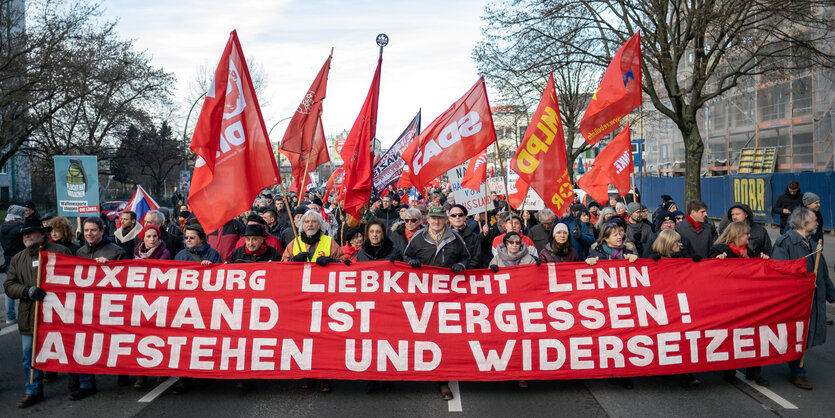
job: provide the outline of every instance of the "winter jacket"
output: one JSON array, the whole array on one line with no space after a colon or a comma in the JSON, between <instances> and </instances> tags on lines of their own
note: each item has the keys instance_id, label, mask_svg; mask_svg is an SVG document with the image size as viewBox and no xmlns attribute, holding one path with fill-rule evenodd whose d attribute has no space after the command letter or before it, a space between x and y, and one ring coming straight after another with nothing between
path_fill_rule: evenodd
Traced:
<instances>
[{"instance_id":1,"label":"winter jacket","mask_svg":"<svg viewBox=\"0 0 835 418\"><path fill-rule=\"evenodd\" d=\"M491 266L505 267L529 264L536 264L536 259L530 253L526 244L522 243L519 250L516 254L512 255L509 254L504 244L503 243L498 246L497 252L489 264Z\"/></svg>"},{"instance_id":2,"label":"winter jacket","mask_svg":"<svg viewBox=\"0 0 835 418\"><path fill-rule=\"evenodd\" d=\"M185 248L175 255L174 260L181 261L193 261L197 262L204 261L209 261L213 263L224 263L219 253L207 243L205 243L195 248Z\"/></svg>"},{"instance_id":3,"label":"winter jacket","mask_svg":"<svg viewBox=\"0 0 835 418\"><path fill-rule=\"evenodd\" d=\"M394 223L391 227L391 232L390 237L395 247L404 252L409 243L408 239L406 238L405 231L406 227L405 223L401 220Z\"/></svg>"},{"instance_id":4,"label":"winter jacket","mask_svg":"<svg viewBox=\"0 0 835 418\"><path fill-rule=\"evenodd\" d=\"M692 250L691 256L697 256L703 258L707 258L711 248L717 237L716 230L708 219L701 224L700 230L697 232L687 219L676 224L676 231L681 235L683 240L686 239L690 245L689 250Z\"/></svg>"},{"instance_id":5,"label":"winter jacket","mask_svg":"<svg viewBox=\"0 0 835 418\"><path fill-rule=\"evenodd\" d=\"M137 238L143 228L143 226L137 223L133 227L130 231L125 232L124 227L118 228L114 233L114 242L121 247L128 254L133 254L135 248L139 243Z\"/></svg>"},{"instance_id":6,"label":"winter jacket","mask_svg":"<svg viewBox=\"0 0 835 418\"><path fill-rule=\"evenodd\" d=\"M399 261L403 260L402 253L387 236L382 242L381 245L376 247L371 245L370 241L366 240L363 243L361 248L357 252L353 260L357 262L380 261L388 260Z\"/></svg>"},{"instance_id":7,"label":"winter jacket","mask_svg":"<svg viewBox=\"0 0 835 418\"><path fill-rule=\"evenodd\" d=\"M771 239L765 228L753 221L753 213L748 205L738 203L731 206L727 212L727 216L730 221L731 218L731 210L735 208L741 209L747 213L747 217L746 221L751 228L748 247L752 249L757 253L765 253L766 255L770 255L772 250L772 244Z\"/></svg>"},{"instance_id":8,"label":"winter jacket","mask_svg":"<svg viewBox=\"0 0 835 418\"><path fill-rule=\"evenodd\" d=\"M25 248L23 242L21 233L23 226L22 221L5 221L0 228L0 243L2 246L6 259L9 259Z\"/></svg>"},{"instance_id":9,"label":"winter jacket","mask_svg":"<svg viewBox=\"0 0 835 418\"><path fill-rule=\"evenodd\" d=\"M551 231L545 229L540 223L531 227L528 232L527 236L532 240L537 251L540 252L545 248L546 248L551 238Z\"/></svg>"},{"instance_id":10,"label":"winter jacket","mask_svg":"<svg viewBox=\"0 0 835 418\"><path fill-rule=\"evenodd\" d=\"M671 258L692 258L692 248L690 243L684 235L679 234L681 238L680 240L681 246L679 251L671 255ZM652 258L657 254L652 249L653 244L657 239L662 230L660 230L652 234L647 242L643 246L641 254L642 258Z\"/></svg>"},{"instance_id":11,"label":"winter jacket","mask_svg":"<svg viewBox=\"0 0 835 418\"><path fill-rule=\"evenodd\" d=\"M324 245L328 242L329 248L321 251L322 252L313 251L313 257L307 261L315 261L320 256L326 256L340 260L344 260L344 254L335 239L325 235L320 235L319 240L315 243L317 247ZM302 241L302 236L292 241L285 249L281 257L282 261L287 261L294 256L299 254L302 252L310 252L310 245Z\"/></svg>"},{"instance_id":12,"label":"winter jacket","mask_svg":"<svg viewBox=\"0 0 835 418\"><path fill-rule=\"evenodd\" d=\"M430 235L428 229L422 229L416 232L407 246L404 252L404 260L408 262L411 260L419 260L421 264L439 267L451 267L458 262L466 266L469 264L470 255L465 242L461 236L450 228L446 226L438 244L436 244Z\"/></svg>"},{"instance_id":13,"label":"winter jacket","mask_svg":"<svg viewBox=\"0 0 835 418\"><path fill-rule=\"evenodd\" d=\"M583 222L580 221L572 216L569 216L557 221L566 223L569 231L569 235L572 240L573 247L578 253L580 260L585 260L588 249L595 241L592 231L588 230ZM579 239L575 237L575 230L580 229L580 237Z\"/></svg>"},{"instance_id":14,"label":"winter jacket","mask_svg":"<svg viewBox=\"0 0 835 418\"><path fill-rule=\"evenodd\" d=\"M643 248L649 239L653 234L652 227L647 223L641 221L636 223L633 223L628 221L625 232L625 240L634 244L639 255L643 252Z\"/></svg>"},{"instance_id":15,"label":"winter jacket","mask_svg":"<svg viewBox=\"0 0 835 418\"><path fill-rule=\"evenodd\" d=\"M30 286L37 286L38 266L38 259L39 251L44 251L62 254L71 255L68 249L58 244L48 242L39 248L25 249L12 257L4 286L7 297L20 300L18 308L18 329L21 334L28 335L33 334L35 311L35 302L29 299L26 288Z\"/></svg>"},{"instance_id":16,"label":"winter jacket","mask_svg":"<svg viewBox=\"0 0 835 418\"><path fill-rule=\"evenodd\" d=\"M239 238L244 233L245 227L243 223L236 219L232 219L223 226L219 231L215 231L208 235L207 241L213 248L217 250L223 260L225 261L229 260L233 251L237 248L236 244Z\"/></svg>"},{"instance_id":17,"label":"winter jacket","mask_svg":"<svg viewBox=\"0 0 835 418\"><path fill-rule=\"evenodd\" d=\"M464 241L470 254L469 264L465 267L469 269L475 269L484 267L482 263L482 243L483 235L478 233L474 232L465 225L460 230L456 229L457 231Z\"/></svg>"},{"instance_id":18,"label":"winter jacket","mask_svg":"<svg viewBox=\"0 0 835 418\"><path fill-rule=\"evenodd\" d=\"M605 251L602 247L597 245L597 243L593 243L590 248L587 258L591 258L595 257L601 260L608 260L612 259L612 255ZM625 254L636 254L636 248L633 243L626 242L624 245L624 250L619 253L615 259L623 259Z\"/></svg>"},{"instance_id":19,"label":"winter jacket","mask_svg":"<svg viewBox=\"0 0 835 418\"><path fill-rule=\"evenodd\" d=\"M802 205L802 200L803 192L799 188L795 195L791 195L787 186L785 193L778 197L773 206L773 213L780 215L780 230L783 234L789 214L783 213L783 209L788 209L790 213L797 207Z\"/></svg>"},{"instance_id":20,"label":"winter jacket","mask_svg":"<svg viewBox=\"0 0 835 418\"><path fill-rule=\"evenodd\" d=\"M106 237L103 237L101 241L94 245L86 244L79 249L76 253L76 256L91 259L103 257L110 261L121 260L129 258L123 249L119 246L115 244Z\"/></svg>"},{"instance_id":21,"label":"winter jacket","mask_svg":"<svg viewBox=\"0 0 835 418\"><path fill-rule=\"evenodd\" d=\"M374 211L373 215L377 219L385 223L387 228L391 228L393 224L401 220L399 216L399 210L392 206L388 209L381 207Z\"/></svg>"},{"instance_id":22,"label":"winter jacket","mask_svg":"<svg viewBox=\"0 0 835 418\"><path fill-rule=\"evenodd\" d=\"M281 254L276 251L276 249L265 244L261 244L266 248L261 254L251 254L246 251L246 246L239 247L233 251L228 262L229 264L240 263L252 263L256 262L281 261Z\"/></svg>"},{"instance_id":23,"label":"winter jacket","mask_svg":"<svg viewBox=\"0 0 835 418\"><path fill-rule=\"evenodd\" d=\"M576 250L572 248L568 255L561 257L557 255L553 252L551 246L545 248L539 252L539 260L544 263L574 262L579 261L579 257Z\"/></svg>"},{"instance_id":24,"label":"winter jacket","mask_svg":"<svg viewBox=\"0 0 835 418\"><path fill-rule=\"evenodd\" d=\"M56 242L52 241L56 244L57 244L61 245L67 248L71 253L71 255L76 255L78 250L81 247L73 241L71 240L64 240L66 241Z\"/></svg>"},{"instance_id":25,"label":"winter jacket","mask_svg":"<svg viewBox=\"0 0 835 418\"><path fill-rule=\"evenodd\" d=\"M735 254L728 244L717 243L712 246L708 255L710 258L714 258L724 253L726 254L727 258L742 258ZM751 246L746 246L748 258L760 258L761 252L754 250Z\"/></svg>"},{"instance_id":26,"label":"winter jacket","mask_svg":"<svg viewBox=\"0 0 835 418\"><path fill-rule=\"evenodd\" d=\"M813 299L807 339L807 347L825 344L827 330L826 321L826 302L835 302L835 287L829 277L828 268L825 257L821 254ZM776 260L790 260L802 258L816 251L817 243L803 238L796 230L790 230L775 240L771 257ZM807 267L807 272L814 273L815 256L806 257Z\"/></svg>"}]
</instances>

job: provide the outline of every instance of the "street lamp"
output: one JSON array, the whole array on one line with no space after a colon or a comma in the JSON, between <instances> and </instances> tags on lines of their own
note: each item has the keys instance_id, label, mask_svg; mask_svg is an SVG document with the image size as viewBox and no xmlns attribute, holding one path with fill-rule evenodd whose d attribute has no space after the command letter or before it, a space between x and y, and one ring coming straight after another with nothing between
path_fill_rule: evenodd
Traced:
<instances>
[{"instance_id":1,"label":"street lamp","mask_svg":"<svg viewBox=\"0 0 835 418\"><path fill-rule=\"evenodd\" d=\"M184 170L188 170L188 149L189 149L187 141L187 135L188 123L191 114L194 108L200 100L206 96L206 93L204 92L196 99L190 108L185 121L183 132L183 140L186 146L184 148Z\"/></svg>"}]
</instances>

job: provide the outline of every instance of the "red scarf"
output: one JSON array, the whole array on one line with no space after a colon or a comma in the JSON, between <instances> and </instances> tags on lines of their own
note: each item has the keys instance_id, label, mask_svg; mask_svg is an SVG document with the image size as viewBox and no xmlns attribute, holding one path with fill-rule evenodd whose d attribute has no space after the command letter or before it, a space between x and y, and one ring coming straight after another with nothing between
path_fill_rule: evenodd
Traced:
<instances>
[{"instance_id":1,"label":"red scarf","mask_svg":"<svg viewBox=\"0 0 835 418\"><path fill-rule=\"evenodd\" d=\"M741 246L737 246L733 243L729 243L728 245L734 254L741 258L749 258L747 248L745 245Z\"/></svg>"},{"instance_id":2,"label":"red scarf","mask_svg":"<svg viewBox=\"0 0 835 418\"><path fill-rule=\"evenodd\" d=\"M685 216L687 221L693 226L696 232L700 232L699 231L702 226L702 223L698 222L696 222L689 214Z\"/></svg>"},{"instance_id":3,"label":"red scarf","mask_svg":"<svg viewBox=\"0 0 835 418\"><path fill-rule=\"evenodd\" d=\"M266 244L262 243L258 250L254 251L254 252L249 250L248 247L244 246L244 247L246 254L253 255L257 256L260 255L266 251Z\"/></svg>"}]
</instances>

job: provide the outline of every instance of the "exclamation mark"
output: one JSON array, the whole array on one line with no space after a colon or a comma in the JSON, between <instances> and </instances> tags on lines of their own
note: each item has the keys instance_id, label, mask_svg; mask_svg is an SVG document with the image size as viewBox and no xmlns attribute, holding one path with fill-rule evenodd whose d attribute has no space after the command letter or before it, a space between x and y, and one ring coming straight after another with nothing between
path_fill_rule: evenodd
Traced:
<instances>
[{"instance_id":1,"label":"exclamation mark","mask_svg":"<svg viewBox=\"0 0 835 418\"><path fill-rule=\"evenodd\" d=\"M802 344L803 338L804 326L802 321L797 321L796 324L796 337L797 343L795 346L795 350L798 352L802 352Z\"/></svg>"},{"instance_id":2,"label":"exclamation mark","mask_svg":"<svg viewBox=\"0 0 835 418\"><path fill-rule=\"evenodd\" d=\"M686 294L682 293L677 294L682 315L681 319L683 323L691 323L691 319L689 306Z\"/></svg>"}]
</instances>

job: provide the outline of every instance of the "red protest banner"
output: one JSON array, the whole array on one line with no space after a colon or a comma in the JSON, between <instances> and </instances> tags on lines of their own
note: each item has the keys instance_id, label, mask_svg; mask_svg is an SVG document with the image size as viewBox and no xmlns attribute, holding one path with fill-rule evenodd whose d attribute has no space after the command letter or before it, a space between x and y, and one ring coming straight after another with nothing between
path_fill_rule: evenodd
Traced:
<instances>
[{"instance_id":1,"label":"red protest banner","mask_svg":"<svg viewBox=\"0 0 835 418\"><path fill-rule=\"evenodd\" d=\"M665 374L731 369L795 360L802 355L815 283L803 260L704 260L695 268L691 260L600 261L595 267L580 263L543 264L451 274L449 269L426 267L414 270L403 263L376 262L322 267L309 263L200 264L187 262L130 260L101 265L92 260L44 252L42 265L43 289L48 292L39 316L35 366L48 371L220 378L318 378L388 380L457 380L570 379Z\"/></svg>"}]
</instances>

